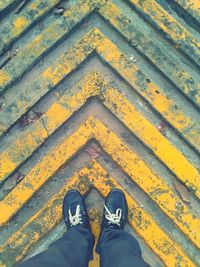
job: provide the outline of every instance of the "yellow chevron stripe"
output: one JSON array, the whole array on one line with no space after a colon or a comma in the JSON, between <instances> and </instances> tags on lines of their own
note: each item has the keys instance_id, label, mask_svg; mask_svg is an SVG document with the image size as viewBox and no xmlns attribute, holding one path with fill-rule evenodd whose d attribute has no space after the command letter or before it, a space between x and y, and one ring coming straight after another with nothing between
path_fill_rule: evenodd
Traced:
<instances>
[{"instance_id":1,"label":"yellow chevron stripe","mask_svg":"<svg viewBox=\"0 0 200 267\"><path fill-rule=\"evenodd\" d=\"M100 98L105 104L118 117L120 117L127 127L152 149L156 156L162 160L165 165L169 167L174 174L184 183L195 192L195 194L200 198L200 189L198 182L200 176L198 171L173 145L149 122L135 109L131 103L114 88L110 87L108 83L104 82L103 77L98 74L94 74L87 77L83 83L82 89L73 96L70 94L60 99L59 103L55 103L40 120L39 119L28 133L23 134L23 139L21 136L4 152L0 154L1 167L0 174L0 181L4 179L32 153L47 137L46 128L50 134L71 116L73 112L80 108L90 96L100 95ZM43 121L47 121L45 129L42 122ZM61 68L56 68L60 74L62 72ZM116 61L119 55L115 54L115 59ZM101 93L102 84L104 84L103 90ZM102 46L105 44L102 40ZM87 80L93 80L88 83ZM64 63L62 66L64 70Z\"/></svg>"},{"instance_id":2,"label":"yellow chevron stripe","mask_svg":"<svg viewBox=\"0 0 200 267\"><path fill-rule=\"evenodd\" d=\"M24 100L25 96L28 92L25 91L31 88L27 88L22 94L21 97L17 96L17 99L12 99L10 104L5 111L11 114L13 104L16 108L12 111L13 115L8 118L1 126L0 122L0 132L6 131L9 126L25 112L36 98L41 96L47 92L49 86L55 86L67 75L72 71L88 56L96 49L97 53L100 53L103 59L107 61L122 77L126 77L126 79L136 91L150 103L181 135L198 150L200 150L200 131L198 123L188 115L184 113L184 110L179 106L163 92L163 90L151 82L150 84L147 78L134 64L130 65L129 61L122 52L118 50L116 46L103 35L98 29L94 29L82 38L73 48L69 49L67 54L59 58L56 63L51 66L41 74L41 77L39 77L37 85L39 89L38 94L28 100ZM34 83L33 90L37 84ZM72 57L75 61L70 61ZM112 52L108 53L110 48ZM91 45L87 46L89 42Z\"/></svg>"},{"instance_id":3,"label":"yellow chevron stripe","mask_svg":"<svg viewBox=\"0 0 200 267\"><path fill-rule=\"evenodd\" d=\"M92 166L83 168L80 172L73 175L69 182L59 193L52 197L47 204L24 224L0 249L1 254L3 255L2 262L6 261L7 254L12 255L13 259L13 263L22 259L33 245L37 243L42 236L45 235L55 227L62 219L62 214L61 207L63 198L66 191L71 188L76 188L84 195L93 186L105 197L112 188L116 187L123 190L119 184L111 177L107 178L107 171L95 161L93 161ZM141 208L134 199L133 199L125 192L129 208L129 221L134 230L145 240L146 244L150 246L163 262L167 262L171 266L177 266L178 262L186 266L195 266L182 250L182 248L169 238L157 224L150 215ZM29 229L34 229L34 224L37 224L37 229L33 232Z\"/></svg>"},{"instance_id":4,"label":"yellow chevron stripe","mask_svg":"<svg viewBox=\"0 0 200 267\"><path fill-rule=\"evenodd\" d=\"M181 40L182 41L186 44L190 46L199 53L198 48L200 47L198 41L179 23L162 8L156 1L152 0L146 0L142 2L138 0L128 0L143 13L145 13L145 15L149 16L156 25L158 27L163 30L163 32L167 34L168 38L174 42L175 44L180 45Z\"/></svg>"},{"instance_id":5,"label":"yellow chevron stripe","mask_svg":"<svg viewBox=\"0 0 200 267\"><path fill-rule=\"evenodd\" d=\"M124 170L159 206L199 248L200 246L200 240L198 230L200 227L200 220L195 216L191 214L187 206L181 202L168 185L159 177L153 173L153 172L139 156L135 154L133 150L130 150L126 144L105 125L94 117L90 117L87 121L78 128L78 130L46 155L43 158L39 163L34 166L18 186L0 202L0 209L2 213L0 217L0 224L2 225L8 222L19 209L26 204L26 203L41 186L50 179L53 174L70 158L82 147L84 146L89 139L94 138L99 141L101 145L104 149ZM181 204L182 209L177 209L177 203Z\"/></svg>"},{"instance_id":6,"label":"yellow chevron stripe","mask_svg":"<svg viewBox=\"0 0 200 267\"><path fill-rule=\"evenodd\" d=\"M39 19L40 19L48 12L57 4L61 1L57 0L53 0L43 1L41 5L41 0L37 0L27 5L23 12L20 12L20 16L14 16L8 20L1 32L2 32L0 38L1 38L0 51L1 52L7 49L8 46L24 32ZM0 2L5 4L5 1Z\"/></svg>"},{"instance_id":7,"label":"yellow chevron stripe","mask_svg":"<svg viewBox=\"0 0 200 267\"><path fill-rule=\"evenodd\" d=\"M55 227L62 220L61 207L65 190L75 187L86 195L92 189L90 200L95 201L95 209L91 209L92 227L97 237L100 229L99 203L94 199L96 189L104 198L112 187L129 188L135 184L134 194L127 195L130 210L129 219L130 225L153 252L143 246L147 259L156 264L157 255L165 266L198 266L200 259L197 252L200 247L200 222L198 197L200 197L198 158L200 151L200 127L199 114L200 92L198 70L200 59L198 36L198 9L193 0L184 5L185 0L181 0L177 3L173 0L167 3L150 0L113 1L109 0L75 0L64 2L58 0L40 1L5 0L0 6L0 107L0 266L13 266L40 244L40 240L45 243L51 240L45 238ZM99 160L111 168L121 168L116 182L104 168L96 161L89 162L80 172L87 152L87 158L98 157L92 139L99 144L100 153ZM63 167L73 174L64 187L59 187L61 181L52 178L61 175ZM37 205L36 195L42 198L43 206L34 214L24 216L29 205ZM51 185L55 195L47 200L42 197L43 190ZM59 137L60 127L67 127L67 135L55 144L51 141ZM133 195L139 199L142 195L149 200L148 205L141 206L133 199ZM57 4L64 9L62 13L55 15L53 9ZM89 267L98 266L99 258L95 254L95 260ZM166 218L170 222L169 226L165 223L162 228L161 222ZM16 14L16 9L23 3L23 8ZM72 158L72 164L69 171L67 165ZM81 114L82 121L79 117L81 110L85 110L86 114ZM137 147L131 142L132 138L136 141ZM43 151L41 157L37 159L37 154ZM15 225L15 215L20 225ZM35 111L39 116L32 119ZM152 253L156 254L151 261ZM37 161L33 164L32 157ZM107 113L109 118L103 118ZM137 150L142 145L142 151Z\"/></svg>"},{"instance_id":8,"label":"yellow chevron stripe","mask_svg":"<svg viewBox=\"0 0 200 267\"><path fill-rule=\"evenodd\" d=\"M111 2L107 2L99 11L101 15L124 37L128 40L129 44L133 46L133 48L138 50L143 56L148 58L154 66L160 69L164 76L166 75L178 88L198 106L200 102L200 86L198 78L194 78L189 71L182 67L177 62L173 60L172 56L166 54L158 44L157 42L154 42L154 40L146 35L140 32L130 19L124 15L118 7ZM137 86L140 85L142 90L141 91L145 91L143 87L141 87L145 84L146 78L140 73L138 73L139 82ZM199 48L196 54L189 52L190 56L194 57L198 65L200 59L199 52ZM129 62L128 66L133 65ZM149 2L145 1L147 3ZM112 10L112 12L109 11Z\"/></svg>"}]
</instances>

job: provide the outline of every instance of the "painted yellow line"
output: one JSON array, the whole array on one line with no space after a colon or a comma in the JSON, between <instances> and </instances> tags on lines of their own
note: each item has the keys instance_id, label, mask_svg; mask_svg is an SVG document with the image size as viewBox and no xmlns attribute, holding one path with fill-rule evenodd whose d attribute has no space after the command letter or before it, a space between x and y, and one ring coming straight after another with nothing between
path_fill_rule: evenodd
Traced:
<instances>
[{"instance_id":1,"label":"painted yellow line","mask_svg":"<svg viewBox=\"0 0 200 267\"><path fill-rule=\"evenodd\" d=\"M176 256L179 255L181 260L180 266L196 266L190 259L185 257L184 253L181 247L169 238L169 236L163 231L149 214L143 209L140 206L122 187L119 183L115 181L113 177L106 178L105 180L105 176L108 177L108 173L104 171L104 170L100 164L94 162L93 168L96 169L98 179L93 178L94 175L88 175L88 179L92 182L97 190L105 197L107 196L110 190L114 188L118 188L124 191L128 203L129 211L129 222L132 227L136 232L145 242L160 258L167 266L178 266L179 257ZM104 172L103 176L98 174Z\"/></svg>"},{"instance_id":2,"label":"painted yellow line","mask_svg":"<svg viewBox=\"0 0 200 267\"><path fill-rule=\"evenodd\" d=\"M79 127L77 131L67 138L64 142L48 152L30 171L19 185L4 198L0 203L0 210L2 210L0 218L0 225L2 226L8 222L26 203L33 195L61 166L92 138L98 140L103 148L117 163L128 174L132 180L137 183L139 187L143 189L149 196L176 224L193 242L196 246L200 248L200 235L199 231L200 227L200 220L196 215L194 216L187 207L174 192L170 186L160 177L153 173L153 172L143 160L132 150L113 132L104 124L97 119L91 116Z\"/></svg>"},{"instance_id":3,"label":"painted yellow line","mask_svg":"<svg viewBox=\"0 0 200 267\"><path fill-rule=\"evenodd\" d=\"M42 5L40 0L35 0L35 1L28 4L25 7L20 13L20 15L11 17L5 24L3 29L1 29L0 40L1 38L0 51L6 50L5 49L24 32L41 18L48 12L57 4L61 1L59 0L46 0L42 2Z\"/></svg>"},{"instance_id":4,"label":"painted yellow line","mask_svg":"<svg viewBox=\"0 0 200 267\"><path fill-rule=\"evenodd\" d=\"M150 103L152 107L156 109L181 135L184 138L194 147L200 152L200 131L199 126L189 115L185 114L184 110L165 94L163 90L151 82L149 83L147 78L133 63L131 66L129 61L123 53L97 29L94 29L84 36L75 46L68 50L65 56L61 56L57 61L40 75L37 82L38 89L40 89L38 94L33 96L30 100L24 100L25 95L29 93L31 87L22 92L21 97L17 96L16 100L14 95L11 102L2 113L2 117L9 118L0 124L0 133L6 131L14 121L18 119L30 106L47 92L49 87L55 86L66 76L72 71L94 51L94 48L101 55L103 59L107 61L122 77L126 77L126 79L136 91ZM13 105L16 106L14 110L12 109ZM33 90L35 91L35 82Z\"/></svg>"},{"instance_id":5,"label":"painted yellow line","mask_svg":"<svg viewBox=\"0 0 200 267\"><path fill-rule=\"evenodd\" d=\"M101 121L97 120L92 120L91 124L94 132L94 136L96 140L98 140L103 148L122 169L130 176L132 180L137 183L139 187L143 189L149 196L179 227L200 249L200 234L198 229L200 229L200 219L191 213L187 206L180 200L169 185L160 177L153 172L148 166L133 150L129 148L127 144L123 143L117 135L113 132L105 125Z\"/></svg>"},{"instance_id":6,"label":"painted yellow line","mask_svg":"<svg viewBox=\"0 0 200 267\"><path fill-rule=\"evenodd\" d=\"M88 1L81 1L67 10L63 17L57 20L46 29L39 35L28 45L23 49L23 53L19 53L14 60L7 64L0 72L0 91L4 91L7 86L20 78L27 69L30 69L33 64L45 53L62 38L79 22L97 9L98 12L127 39L131 43L137 41L138 46L137 46L141 53L148 57L151 62L162 71L162 73L170 79L174 83L193 101L198 105L200 104L199 86L197 81L191 77L191 75L172 60L170 56L166 55L159 46L144 34L143 34L136 29L130 31L134 26L134 24L130 22L129 18L123 15L121 11L110 1L105 5L106 1ZM24 60L24 54L26 54L26 60ZM145 49L147 45L150 49ZM61 27L62 23L66 26ZM135 32L137 33L136 38L135 37Z\"/></svg>"},{"instance_id":7,"label":"painted yellow line","mask_svg":"<svg viewBox=\"0 0 200 267\"><path fill-rule=\"evenodd\" d=\"M199 186L200 174L196 168L188 161L186 157L173 146L144 116L142 116L130 102L118 92L114 89L111 89L105 92L105 98L106 106L116 114L134 134L140 138L154 153L158 157L186 186L194 191L196 195L200 198L200 188ZM114 108L113 103L116 103Z\"/></svg>"},{"instance_id":8,"label":"painted yellow line","mask_svg":"<svg viewBox=\"0 0 200 267\"><path fill-rule=\"evenodd\" d=\"M30 127L28 131L24 131L10 146L7 146L6 150L0 153L0 182L4 181L6 177L7 177L29 157L49 136L77 110L85 103L90 96L99 95L99 91L101 87L102 78L99 74L94 72L86 76L84 80L79 82L73 87L65 92L64 96L62 97L50 107L44 115L32 125Z\"/></svg>"},{"instance_id":9,"label":"painted yellow line","mask_svg":"<svg viewBox=\"0 0 200 267\"><path fill-rule=\"evenodd\" d=\"M199 65L200 63L200 49L199 51L200 46L199 42L178 22L155 1L153 0L147 0L140 2L142 1L136 0L129 0L130 3L143 14L152 23L159 29L160 29L164 32L168 39L169 39L181 50L194 61Z\"/></svg>"},{"instance_id":10,"label":"painted yellow line","mask_svg":"<svg viewBox=\"0 0 200 267\"><path fill-rule=\"evenodd\" d=\"M45 205L42 209L35 214L16 232L9 238L5 244L0 247L0 265L5 264L11 266L22 259L29 251L43 236L47 234L61 221L62 215L62 202L66 191L70 189L75 189L79 190L82 194L86 194L89 190L90 186L87 179L82 176L80 180L80 174L75 174L61 190L58 194L54 195Z\"/></svg>"},{"instance_id":11,"label":"painted yellow line","mask_svg":"<svg viewBox=\"0 0 200 267\"><path fill-rule=\"evenodd\" d=\"M130 65L130 63L126 56L108 39L96 28L92 30L93 34L88 34L84 39L84 43L88 38L88 43L90 43L92 47L96 49L97 53L101 55L104 60L110 64L113 68L119 72L122 77L126 77L125 79L132 85L135 90L151 104L153 108L157 109L160 114L175 128L185 137L193 144L193 146L200 150L200 140L199 135L200 131L199 127L195 123L195 121L192 121L191 117L186 115L185 113L177 103L166 95L163 90L151 82L149 83L147 78L135 64ZM64 59L66 58L61 58L54 66L45 71L44 75L48 77L51 81L51 85L55 85L62 80L65 75L65 68L70 63ZM194 130L188 131L191 127ZM82 53L80 53L80 57L82 57ZM65 62L67 63L65 66Z\"/></svg>"},{"instance_id":12,"label":"painted yellow line","mask_svg":"<svg viewBox=\"0 0 200 267\"><path fill-rule=\"evenodd\" d=\"M151 144L150 146L154 152L184 183L196 192L197 196L200 197L199 178L199 174L197 170L188 162L186 158L171 145L167 145L167 150L166 148L166 144L170 144L167 140L163 138L161 134L157 130L156 137L154 134L151 136L148 131L144 133L148 139L147 145ZM186 131L187 128L191 126L191 121L185 117L184 112L175 112L175 104L170 100L163 94L156 94L161 90L155 84L146 82L146 87L150 90L143 90L141 95L147 96L151 99L153 107L158 109L163 116L167 116L167 120L170 122L174 122L175 128ZM139 80L138 82L137 76L139 72L139 69L133 65L128 68L121 68L123 60L127 62L127 61L120 52L113 44L110 40L104 39L97 48L98 53L107 61L112 63L110 64L121 73L120 74L128 80L134 88L138 88ZM199 129L196 131L194 131L196 138L194 137L196 142L196 146L200 147ZM144 134L140 127L138 134ZM132 123L132 127L137 127L136 124ZM112 53L108 53L108 47ZM159 141L155 139L159 135ZM142 78L146 81L145 77ZM123 109L120 111L123 113ZM160 140L164 140L164 143ZM119 62L121 63L119 67Z\"/></svg>"},{"instance_id":13,"label":"painted yellow line","mask_svg":"<svg viewBox=\"0 0 200 267\"><path fill-rule=\"evenodd\" d=\"M105 169L94 160L91 165L88 167L83 168L79 173L75 174L68 184L56 195L39 211L32 217L15 233L6 242L0 249L2 257L2 263L6 263L8 253L12 257L13 263L22 259L27 253L32 246L36 244L39 240L53 229L62 219L62 213L61 209L62 201L65 191L71 188L76 188L84 195L93 185L105 198L111 189L115 187L123 189L112 177L110 177ZM129 220L130 224L140 237L144 239L145 243L158 255L163 262L168 263L168 266L179 266L176 264L180 263L184 266L195 266L179 245L169 238L167 234L160 228L150 215L141 208L134 199L133 199L125 192L129 208ZM93 227L96 227L95 232L99 233L98 225ZM37 224L37 228L33 227Z\"/></svg>"},{"instance_id":14,"label":"painted yellow line","mask_svg":"<svg viewBox=\"0 0 200 267\"><path fill-rule=\"evenodd\" d=\"M146 144L178 178L194 191L197 196L200 197L200 190L198 183L200 176L197 169L192 164L146 119L138 112L131 103L114 88L110 87L108 82L106 82L101 74L97 73L93 73L85 77L84 81L79 83L68 92L57 102L51 106L44 116L31 127L28 132L21 135L15 142L6 148L8 149L0 154L0 181L2 181L18 167L39 145L43 143L48 136L46 130L47 129L49 135L53 132L66 120L87 101L90 96L98 95L108 108L118 117L122 120L124 124ZM200 142L200 135L197 135L196 143ZM116 61L120 55L119 54L115 54ZM46 127L42 126L45 121ZM54 81L54 77L50 78ZM79 91L78 88L82 88Z\"/></svg>"},{"instance_id":15,"label":"painted yellow line","mask_svg":"<svg viewBox=\"0 0 200 267\"><path fill-rule=\"evenodd\" d=\"M189 98L197 105L199 106L200 102L200 94L199 92L200 88L199 81L191 76L189 72L174 61L171 55L169 55L163 51L162 47L160 47L159 43L154 40L149 36L138 30L137 25L122 13L120 9L111 2L107 2L104 6L100 8L99 12L113 27L119 31L121 35L125 37L129 43L131 45L143 55L143 56L148 58L153 66L160 69L164 77L167 77L174 84ZM146 81L146 77L144 77L142 73L138 73L138 77L142 86L144 81ZM127 68L131 65L135 65L135 63L129 61L127 64ZM145 91L145 88L141 88L141 91ZM109 11L112 10L112 12Z\"/></svg>"},{"instance_id":16,"label":"painted yellow line","mask_svg":"<svg viewBox=\"0 0 200 267\"><path fill-rule=\"evenodd\" d=\"M12 61L8 62L4 68L0 69L0 92L2 92L10 85L16 80L18 80L27 70L31 68L36 61L54 45L62 38L78 23L87 16L97 7L99 3L104 3L104 1L100 1L98 0L94 1L86 0L81 0L77 3L64 12L63 16L62 16L53 23L40 34L35 37L33 41L32 41L18 53ZM80 61L77 57L77 62L81 62ZM40 84L37 86L41 86Z\"/></svg>"},{"instance_id":17,"label":"painted yellow line","mask_svg":"<svg viewBox=\"0 0 200 267\"><path fill-rule=\"evenodd\" d=\"M46 155L31 169L23 180L11 193L6 196L0 204L2 211L0 217L0 226L8 222L11 218L33 195L49 178L72 156L91 138L92 134L91 129L86 126L87 125L82 125L79 129L62 143L58 145L55 149L50 150L47 155Z\"/></svg>"}]
</instances>

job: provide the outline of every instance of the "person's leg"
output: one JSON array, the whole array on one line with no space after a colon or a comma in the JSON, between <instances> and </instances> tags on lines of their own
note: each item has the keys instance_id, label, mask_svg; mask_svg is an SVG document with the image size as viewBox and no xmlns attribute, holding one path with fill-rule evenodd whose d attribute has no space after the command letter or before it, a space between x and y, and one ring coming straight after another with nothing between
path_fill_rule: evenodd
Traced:
<instances>
[{"instance_id":1,"label":"person's leg","mask_svg":"<svg viewBox=\"0 0 200 267\"><path fill-rule=\"evenodd\" d=\"M52 267L75 267L79 266L84 267L88 266L88 262L92 259L92 253L94 242L94 238L90 230L82 226L78 225L71 228L58 240L51 244L49 248L45 251L29 259L18 265L20 267L41 267L45 266Z\"/></svg>"},{"instance_id":2,"label":"person's leg","mask_svg":"<svg viewBox=\"0 0 200 267\"><path fill-rule=\"evenodd\" d=\"M41 267L45 266L52 267L84 267L88 266L88 263L93 257L94 236L92 235L88 216L84 201L82 197L78 191L74 190L69 190L65 196L63 204L63 214L68 230L61 238L50 245L49 249L44 252L37 255L18 265L20 267Z\"/></svg>"},{"instance_id":3,"label":"person's leg","mask_svg":"<svg viewBox=\"0 0 200 267\"><path fill-rule=\"evenodd\" d=\"M100 237L99 238L96 249L97 253L100 254L100 263L101 267L145 267L149 266L142 258L141 254L141 250L138 243L136 239L128 233L123 230L125 224L127 220L128 208L125 196L122 191L114 188L109 194L106 200Z\"/></svg>"},{"instance_id":4,"label":"person's leg","mask_svg":"<svg viewBox=\"0 0 200 267\"><path fill-rule=\"evenodd\" d=\"M141 253L141 250L138 243L136 239L128 233L123 230L118 229L112 230L114 229L106 229L101 232L101 233L100 237L98 241L97 251L100 255L101 267L146 267L150 266L142 259Z\"/></svg>"}]
</instances>

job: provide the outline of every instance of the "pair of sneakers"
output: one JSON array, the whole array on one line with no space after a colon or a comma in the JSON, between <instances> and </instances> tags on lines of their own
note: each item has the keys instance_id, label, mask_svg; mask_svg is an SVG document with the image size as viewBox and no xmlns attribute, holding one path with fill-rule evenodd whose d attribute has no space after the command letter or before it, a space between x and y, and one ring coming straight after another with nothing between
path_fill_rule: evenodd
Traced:
<instances>
[{"instance_id":1,"label":"pair of sneakers","mask_svg":"<svg viewBox=\"0 0 200 267\"><path fill-rule=\"evenodd\" d=\"M117 189L112 189L108 195L105 201L101 230L108 229L123 229L125 224L127 220L128 210L127 202L124 194L121 190ZM63 207L63 215L68 229L72 227L77 225L81 225L91 230L89 218L83 196L76 190L69 190L66 194L64 198Z\"/></svg>"}]
</instances>

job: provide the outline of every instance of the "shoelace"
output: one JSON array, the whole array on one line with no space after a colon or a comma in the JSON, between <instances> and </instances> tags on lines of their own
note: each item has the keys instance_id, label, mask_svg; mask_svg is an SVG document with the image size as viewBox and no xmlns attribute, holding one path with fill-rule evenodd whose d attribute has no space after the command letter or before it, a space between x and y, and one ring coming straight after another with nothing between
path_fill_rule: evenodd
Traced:
<instances>
[{"instance_id":1,"label":"shoelace","mask_svg":"<svg viewBox=\"0 0 200 267\"><path fill-rule=\"evenodd\" d=\"M120 222L122 214L122 209L118 209L117 208L116 213L112 214L106 206L105 204L104 206L106 211L105 216L108 221L113 224L118 224L116 225L120 226Z\"/></svg>"},{"instance_id":2,"label":"shoelace","mask_svg":"<svg viewBox=\"0 0 200 267\"><path fill-rule=\"evenodd\" d=\"M77 205L75 214L73 216L72 214L70 208L68 212L69 216L69 219L71 226L75 226L76 225L84 223L82 222L82 218L80 212L80 205Z\"/></svg>"}]
</instances>

